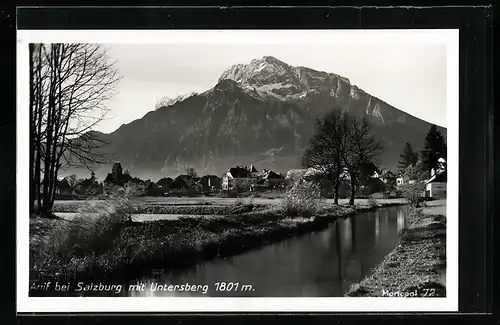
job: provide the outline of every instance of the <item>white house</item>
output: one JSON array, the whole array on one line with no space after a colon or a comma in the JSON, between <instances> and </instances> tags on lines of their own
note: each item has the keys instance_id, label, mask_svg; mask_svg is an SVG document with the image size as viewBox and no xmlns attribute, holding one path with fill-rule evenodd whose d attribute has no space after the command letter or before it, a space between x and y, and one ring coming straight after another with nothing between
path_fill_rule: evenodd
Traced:
<instances>
[{"instance_id":1,"label":"white house","mask_svg":"<svg viewBox=\"0 0 500 325\"><path fill-rule=\"evenodd\" d=\"M432 176L424 183L426 184L425 195L427 197L432 197L438 199L446 198L446 191L447 175L446 171L439 171L435 173L433 169Z\"/></svg>"},{"instance_id":2,"label":"white house","mask_svg":"<svg viewBox=\"0 0 500 325\"><path fill-rule=\"evenodd\" d=\"M326 169L320 166L314 166L316 167L311 167L307 169L303 176L303 177L308 178L316 176L321 176L324 172ZM340 178L346 180L350 180L350 176L347 168L344 168L340 176ZM328 167L328 166L329 165L325 166Z\"/></svg>"},{"instance_id":3,"label":"white house","mask_svg":"<svg viewBox=\"0 0 500 325\"><path fill-rule=\"evenodd\" d=\"M229 169L222 177L222 190L235 190L246 191L250 189L250 185L251 185L257 180L252 175L257 173L255 167L251 166L255 171L253 174L251 171L252 169L237 166Z\"/></svg>"},{"instance_id":4,"label":"white house","mask_svg":"<svg viewBox=\"0 0 500 325\"><path fill-rule=\"evenodd\" d=\"M408 179L405 180L405 176L404 178L403 175L398 175L400 176L396 177L396 186L401 186L407 184L409 185L417 183L416 182L416 180Z\"/></svg>"},{"instance_id":5,"label":"white house","mask_svg":"<svg viewBox=\"0 0 500 325\"><path fill-rule=\"evenodd\" d=\"M306 174L307 170L308 169L292 169L288 171L285 177L285 180L292 180L297 178L301 178Z\"/></svg>"}]
</instances>

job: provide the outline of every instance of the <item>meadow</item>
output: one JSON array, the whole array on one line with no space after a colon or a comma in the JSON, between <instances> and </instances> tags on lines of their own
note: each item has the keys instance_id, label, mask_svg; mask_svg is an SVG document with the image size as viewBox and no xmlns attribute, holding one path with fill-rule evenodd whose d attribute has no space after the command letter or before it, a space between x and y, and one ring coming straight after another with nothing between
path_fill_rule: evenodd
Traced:
<instances>
[{"instance_id":1,"label":"meadow","mask_svg":"<svg viewBox=\"0 0 500 325\"><path fill-rule=\"evenodd\" d=\"M159 220L163 219L168 220L176 219L180 217L217 216L221 216L261 210L277 207L282 204L283 198L231 198L209 197L138 197L130 199L133 206L132 217L133 221L140 221ZM66 200L62 201L56 201L54 205L54 211L57 216L66 219L71 219L79 215L79 211L86 206L104 204L106 200ZM391 205L406 204L405 198L396 198L394 199L376 199L377 203L384 206ZM355 206L361 208L373 205L372 199L356 199ZM334 206L333 199L323 199L325 206ZM339 199L339 206L348 206L348 199Z\"/></svg>"}]
</instances>

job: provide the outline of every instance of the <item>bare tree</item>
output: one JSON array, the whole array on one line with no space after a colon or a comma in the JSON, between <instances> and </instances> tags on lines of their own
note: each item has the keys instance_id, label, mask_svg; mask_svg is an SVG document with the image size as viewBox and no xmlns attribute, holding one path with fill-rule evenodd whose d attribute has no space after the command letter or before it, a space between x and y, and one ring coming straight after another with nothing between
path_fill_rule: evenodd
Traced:
<instances>
[{"instance_id":1,"label":"bare tree","mask_svg":"<svg viewBox=\"0 0 500 325\"><path fill-rule=\"evenodd\" d=\"M32 44L29 45L30 61L30 107L31 117L30 132L31 136L30 151L30 169L32 173L31 184L32 193L30 200L31 210L33 213L33 205L35 198L39 209L41 205L41 166L45 151L42 142L45 138L43 128L46 122L46 117L47 107L46 102L47 98L48 70L42 67L46 63L46 59L43 54L45 49L43 44Z\"/></svg>"},{"instance_id":2,"label":"bare tree","mask_svg":"<svg viewBox=\"0 0 500 325\"><path fill-rule=\"evenodd\" d=\"M360 168L362 164L374 162L381 153L382 151L382 143L376 139L375 135L372 131L368 117L364 116L361 118L350 116L346 116L345 129L347 138L346 145L346 149L343 156L343 161L349 174L351 186L351 193L349 203L350 205L354 205L355 196L358 184Z\"/></svg>"},{"instance_id":3,"label":"bare tree","mask_svg":"<svg viewBox=\"0 0 500 325\"><path fill-rule=\"evenodd\" d=\"M66 179L68 183L71 187L75 187L77 185L78 181L76 174L72 174L72 175L66 177Z\"/></svg>"},{"instance_id":4,"label":"bare tree","mask_svg":"<svg viewBox=\"0 0 500 325\"><path fill-rule=\"evenodd\" d=\"M425 182L429 176L429 172L426 170L425 166L421 160L415 164L410 165L403 171L401 175L403 179L403 184L398 187L399 191L401 191L402 195L407 199L409 204L415 207L425 192Z\"/></svg>"},{"instance_id":5,"label":"bare tree","mask_svg":"<svg viewBox=\"0 0 500 325\"><path fill-rule=\"evenodd\" d=\"M322 118L317 121L315 129L315 133L312 138L309 146L305 151L302 158L302 163L304 167L311 167L316 171L315 175L326 179L332 184L334 192L334 203L338 204L339 193L340 185L344 175L344 163L342 158L345 154L347 135L345 131L348 119L346 114L335 111L331 111Z\"/></svg>"},{"instance_id":6,"label":"bare tree","mask_svg":"<svg viewBox=\"0 0 500 325\"><path fill-rule=\"evenodd\" d=\"M94 126L101 121L107 112L105 103L114 93L114 87L119 79L117 71L102 45L92 44L34 44L31 52L31 74L33 81L31 85L31 100L32 122L33 162L35 190L41 215L50 216L55 194L55 185L60 168L64 165L75 166L83 165L87 167L91 164L106 161L97 149L106 143L96 137L96 133L91 131Z\"/></svg>"}]
</instances>

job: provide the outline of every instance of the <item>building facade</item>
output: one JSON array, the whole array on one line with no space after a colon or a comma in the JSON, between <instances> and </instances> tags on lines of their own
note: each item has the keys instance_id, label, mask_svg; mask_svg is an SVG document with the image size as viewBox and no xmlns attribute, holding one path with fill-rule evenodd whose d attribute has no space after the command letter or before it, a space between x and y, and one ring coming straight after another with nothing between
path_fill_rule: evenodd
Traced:
<instances>
[{"instance_id":1,"label":"building facade","mask_svg":"<svg viewBox=\"0 0 500 325\"><path fill-rule=\"evenodd\" d=\"M425 194L426 197L431 197L437 199L442 199L446 198L446 190L447 178L446 171L443 172L434 174L430 179L426 181Z\"/></svg>"},{"instance_id":2,"label":"building facade","mask_svg":"<svg viewBox=\"0 0 500 325\"><path fill-rule=\"evenodd\" d=\"M249 191L251 186L255 183L257 179L252 175L257 176L257 170L252 166L249 168L237 166L229 169L222 177L222 189L227 191L234 190L241 192Z\"/></svg>"}]
</instances>

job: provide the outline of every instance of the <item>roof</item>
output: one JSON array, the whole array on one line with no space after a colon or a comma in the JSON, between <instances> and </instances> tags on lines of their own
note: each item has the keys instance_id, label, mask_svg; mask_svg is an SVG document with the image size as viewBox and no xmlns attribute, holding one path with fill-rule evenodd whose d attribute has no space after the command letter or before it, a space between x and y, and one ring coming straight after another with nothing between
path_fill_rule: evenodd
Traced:
<instances>
[{"instance_id":1,"label":"roof","mask_svg":"<svg viewBox=\"0 0 500 325\"><path fill-rule=\"evenodd\" d=\"M389 171L384 172L382 175L385 177L394 177L396 176L393 172L389 170Z\"/></svg>"},{"instance_id":2,"label":"roof","mask_svg":"<svg viewBox=\"0 0 500 325\"><path fill-rule=\"evenodd\" d=\"M258 172L256 168L255 168L253 164L252 164L249 169L250 169L250 172L253 173L257 173Z\"/></svg>"},{"instance_id":3,"label":"roof","mask_svg":"<svg viewBox=\"0 0 500 325\"><path fill-rule=\"evenodd\" d=\"M131 180L131 176L128 174L122 174L121 177L116 185L122 185L130 180ZM112 173L108 173L104 181L104 183L111 183L115 184L114 182L113 175Z\"/></svg>"},{"instance_id":4,"label":"roof","mask_svg":"<svg viewBox=\"0 0 500 325\"><path fill-rule=\"evenodd\" d=\"M170 185L173 181L173 179L169 177L165 177L161 179L156 183L156 184L163 187L164 186L168 186L166 187L170 186Z\"/></svg>"},{"instance_id":5,"label":"roof","mask_svg":"<svg viewBox=\"0 0 500 325\"><path fill-rule=\"evenodd\" d=\"M212 180L217 179L217 180L222 179L219 176L215 175L206 175L202 176L199 180L199 182L203 182L204 180L208 180L208 179Z\"/></svg>"},{"instance_id":6,"label":"roof","mask_svg":"<svg viewBox=\"0 0 500 325\"><path fill-rule=\"evenodd\" d=\"M77 183L74 187L82 186L83 187L87 187L91 185L93 183L92 180L88 179L85 179L79 183Z\"/></svg>"},{"instance_id":7,"label":"roof","mask_svg":"<svg viewBox=\"0 0 500 325\"><path fill-rule=\"evenodd\" d=\"M171 183L170 188L171 189L176 189L187 188L191 188L195 183L192 177L188 175L180 175L175 178L175 180Z\"/></svg>"},{"instance_id":8,"label":"roof","mask_svg":"<svg viewBox=\"0 0 500 325\"><path fill-rule=\"evenodd\" d=\"M245 168L239 167L232 167L234 168L230 168L228 172L230 173L233 178L251 178L250 171Z\"/></svg>"},{"instance_id":9,"label":"roof","mask_svg":"<svg viewBox=\"0 0 500 325\"><path fill-rule=\"evenodd\" d=\"M71 187L69 183L65 177L64 179L55 181L58 183L56 183L59 188L64 188L62 189L69 188Z\"/></svg>"},{"instance_id":10,"label":"roof","mask_svg":"<svg viewBox=\"0 0 500 325\"><path fill-rule=\"evenodd\" d=\"M104 181L105 182L111 182L113 181L112 174L110 173L108 173Z\"/></svg>"},{"instance_id":11,"label":"roof","mask_svg":"<svg viewBox=\"0 0 500 325\"><path fill-rule=\"evenodd\" d=\"M267 171L265 175L263 175L264 178L269 179L281 179L282 177L283 176L275 172L271 171Z\"/></svg>"},{"instance_id":12,"label":"roof","mask_svg":"<svg viewBox=\"0 0 500 325\"><path fill-rule=\"evenodd\" d=\"M300 177L304 176L307 171L307 169L292 169L288 171L285 177L286 179L290 179L296 177Z\"/></svg>"},{"instance_id":13,"label":"roof","mask_svg":"<svg viewBox=\"0 0 500 325\"><path fill-rule=\"evenodd\" d=\"M135 178L130 178L128 181L135 184L141 184L141 183L145 184L145 181L142 180L138 178L133 177Z\"/></svg>"},{"instance_id":14,"label":"roof","mask_svg":"<svg viewBox=\"0 0 500 325\"><path fill-rule=\"evenodd\" d=\"M447 173L446 171L442 171L442 172L436 174L430 178L425 182L426 184L431 183L439 182L446 183L447 181Z\"/></svg>"},{"instance_id":15,"label":"roof","mask_svg":"<svg viewBox=\"0 0 500 325\"><path fill-rule=\"evenodd\" d=\"M318 175L323 174L323 170L319 167L310 167L306 172L304 175L306 177Z\"/></svg>"}]
</instances>

